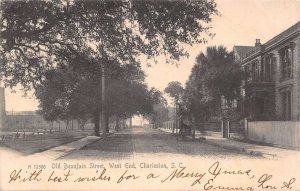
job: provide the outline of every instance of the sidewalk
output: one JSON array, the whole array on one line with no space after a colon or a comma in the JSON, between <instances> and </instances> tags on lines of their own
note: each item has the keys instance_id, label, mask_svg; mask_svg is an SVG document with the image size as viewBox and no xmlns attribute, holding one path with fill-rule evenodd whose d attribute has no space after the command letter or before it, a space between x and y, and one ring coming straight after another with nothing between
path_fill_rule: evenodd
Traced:
<instances>
[{"instance_id":1,"label":"sidewalk","mask_svg":"<svg viewBox=\"0 0 300 191\"><path fill-rule=\"evenodd\" d=\"M260 145L241 142L229 139L216 137L208 136L200 136L205 138L205 142L212 145L218 146L223 148L237 151L246 153L250 155L261 156L265 158L272 159L287 158L292 156L299 155L300 157L300 152L295 150L283 149L275 147L267 146L262 146ZM201 138L199 136L195 138Z\"/></svg>"},{"instance_id":2,"label":"sidewalk","mask_svg":"<svg viewBox=\"0 0 300 191\"><path fill-rule=\"evenodd\" d=\"M41 135L29 136L22 138L4 140L0 141L0 149L3 150L2 148L6 148L6 150L10 150L18 152L23 155L30 155L36 153L42 152L55 147L75 141L87 136L86 132L78 131L73 130L75 131L67 131L55 132Z\"/></svg>"},{"instance_id":3,"label":"sidewalk","mask_svg":"<svg viewBox=\"0 0 300 191\"><path fill-rule=\"evenodd\" d=\"M259 156L270 159L286 158L297 155L300 156L300 152L295 150L283 149L275 147L267 146L263 146L255 144L246 143L224 138L208 136L202 136L198 134L196 134L196 139L204 138L200 140L211 145L217 146L222 148L236 151L246 153L250 155ZM172 130L159 128L159 130L170 133L172 133Z\"/></svg>"},{"instance_id":4,"label":"sidewalk","mask_svg":"<svg viewBox=\"0 0 300 191\"><path fill-rule=\"evenodd\" d=\"M29 156L32 157L41 157L46 158L49 160L55 160L60 158L66 155L75 150L78 150L89 144L101 139L103 137L92 136L89 136L85 137L76 141L61 145L45 151L44 152L36 153L32 155Z\"/></svg>"}]
</instances>

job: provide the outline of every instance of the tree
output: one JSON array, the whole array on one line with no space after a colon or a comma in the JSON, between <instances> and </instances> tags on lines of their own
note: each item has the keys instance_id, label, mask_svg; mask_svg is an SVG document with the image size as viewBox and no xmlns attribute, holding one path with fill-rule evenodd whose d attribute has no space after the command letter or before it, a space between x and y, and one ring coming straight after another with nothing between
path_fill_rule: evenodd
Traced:
<instances>
[{"instance_id":1,"label":"tree","mask_svg":"<svg viewBox=\"0 0 300 191\"><path fill-rule=\"evenodd\" d=\"M176 81L173 81L168 84L169 85L165 88L164 92L168 94L171 98L173 98L175 109L175 127L173 129L173 134L175 129L176 128L178 127L178 114L179 102L181 98L184 91L184 90L180 82Z\"/></svg>"},{"instance_id":2,"label":"tree","mask_svg":"<svg viewBox=\"0 0 300 191\"><path fill-rule=\"evenodd\" d=\"M20 83L26 91L33 87L35 90L42 83L48 71L55 68L62 63L72 64L75 59L78 68L88 67L98 64L97 70L88 70L89 75L98 75L100 68L111 62L125 65L129 64L138 65L138 55L144 54L151 58L161 55L166 55L171 60L178 60L181 56L186 56L187 52L183 48L183 44L190 44L201 43L207 41L201 34L206 33L211 37L209 24L213 14L218 14L214 0L184 1L140 1L132 0L120 1L69 1L65 0L49 1L1 1L1 26L0 67L1 75L6 86L13 87ZM105 107L103 102L101 107Z\"/></svg>"},{"instance_id":3,"label":"tree","mask_svg":"<svg viewBox=\"0 0 300 191\"><path fill-rule=\"evenodd\" d=\"M196 124L209 120L212 117L216 117L220 118L224 117L220 107L222 98L227 100L228 105L239 96L239 90L243 74L238 64L234 62L234 56L232 52L228 52L225 47L221 46L218 47L214 46L212 47L208 47L205 54L201 52L196 59L196 63L192 69L191 74L187 83L183 98L186 112L191 116L192 116Z\"/></svg>"},{"instance_id":4,"label":"tree","mask_svg":"<svg viewBox=\"0 0 300 191\"><path fill-rule=\"evenodd\" d=\"M161 103L160 103L153 105L153 113L151 117L151 119L152 123L159 127L163 124L162 123L169 120L168 113L169 112L167 106Z\"/></svg>"},{"instance_id":5,"label":"tree","mask_svg":"<svg viewBox=\"0 0 300 191\"><path fill-rule=\"evenodd\" d=\"M176 103L178 102L184 90L180 82L176 81L172 81L172 83L171 81L165 89L164 92L168 94Z\"/></svg>"},{"instance_id":6,"label":"tree","mask_svg":"<svg viewBox=\"0 0 300 191\"><path fill-rule=\"evenodd\" d=\"M47 120L55 120L59 119L69 121L75 119L79 121L85 121L93 116L93 119L95 123L95 134L97 135L99 132L99 119L97 124L97 117L95 117L95 113L101 108L99 101L95 98L99 95L100 91L98 87L99 83L100 82L94 81L86 76L79 75L81 73L75 72L72 68L63 66L59 66L57 69L49 70L46 74L45 78L37 88L35 94L40 103L39 107L39 111L42 116Z\"/></svg>"},{"instance_id":7,"label":"tree","mask_svg":"<svg viewBox=\"0 0 300 191\"><path fill-rule=\"evenodd\" d=\"M99 85L101 80L101 76L88 76L84 69L88 69L87 67L80 70L76 70L68 65L68 67L64 66L60 66L58 69L52 70L47 73L46 78L37 89L37 97L40 101L40 113L47 119L78 119L82 120L92 117L95 124L95 134L99 135L99 118L100 110L103 109L106 115L106 127L108 127L109 118L115 116L117 119L130 117L138 112L140 114L148 114L152 112L152 101L148 92L147 87L144 83L144 74L141 69L132 65L125 65L121 66L116 64L111 63L106 66L107 72L107 87L105 92L107 99L103 108L98 98L100 91ZM109 132L108 128L104 131Z\"/></svg>"},{"instance_id":8,"label":"tree","mask_svg":"<svg viewBox=\"0 0 300 191\"><path fill-rule=\"evenodd\" d=\"M47 70L63 60L68 54L79 58L83 61L93 58L92 53L108 60L114 60L124 64L137 63L137 54L142 53L151 57L163 54L169 54L171 59L177 59L187 54L180 43L193 44L205 41L200 35L206 32L209 34L209 23L213 14L217 14L216 5L213 0L189 1L137 1L133 0L121 1L75 1L71 2L63 0L57 1L2 1L1 6L1 68L5 84L13 86L20 83L28 89L30 84L34 86L41 80Z\"/></svg>"},{"instance_id":9,"label":"tree","mask_svg":"<svg viewBox=\"0 0 300 191\"><path fill-rule=\"evenodd\" d=\"M154 88L151 88L149 91L149 97L151 105L151 112L145 116L149 121L154 124L155 127L162 124L162 122L170 120L169 119L168 115L167 100L163 97L163 93L160 91Z\"/></svg>"}]
</instances>

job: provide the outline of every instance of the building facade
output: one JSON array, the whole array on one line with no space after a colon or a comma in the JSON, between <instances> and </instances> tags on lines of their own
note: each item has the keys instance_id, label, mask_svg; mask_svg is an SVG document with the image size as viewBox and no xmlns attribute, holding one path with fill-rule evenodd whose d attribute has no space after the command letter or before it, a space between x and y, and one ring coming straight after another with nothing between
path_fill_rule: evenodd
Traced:
<instances>
[{"instance_id":1,"label":"building facade","mask_svg":"<svg viewBox=\"0 0 300 191\"><path fill-rule=\"evenodd\" d=\"M256 39L255 46L234 46L234 53L236 61L240 64L245 74L245 78L242 82L241 91L241 97L237 100L238 102L237 106L241 116L254 120L267 120L290 121L300 121L300 34L300 22L297 23L268 41L264 44L261 44L259 39Z\"/></svg>"}]
</instances>

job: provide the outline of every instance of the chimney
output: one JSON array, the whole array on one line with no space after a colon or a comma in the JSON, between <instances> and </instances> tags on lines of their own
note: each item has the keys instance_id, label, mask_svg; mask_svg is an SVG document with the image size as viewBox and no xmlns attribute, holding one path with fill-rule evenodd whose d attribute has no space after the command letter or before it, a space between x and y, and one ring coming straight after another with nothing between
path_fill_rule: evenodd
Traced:
<instances>
[{"instance_id":1,"label":"chimney","mask_svg":"<svg viewBox=\"0 0 300 191\"><path fill-rule=\"evenodd\" d=\"M261 45L260 40L261 39L256 39L255 46L255 47L259 47Z\"/></svg>"}]
</instances>

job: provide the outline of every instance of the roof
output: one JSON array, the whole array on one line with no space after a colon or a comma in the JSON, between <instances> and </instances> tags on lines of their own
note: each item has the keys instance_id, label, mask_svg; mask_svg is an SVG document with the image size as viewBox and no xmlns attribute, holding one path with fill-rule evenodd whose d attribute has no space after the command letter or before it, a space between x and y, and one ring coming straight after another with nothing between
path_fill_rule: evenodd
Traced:
<instances>
[{"instance_id":1,"label":"roof","mask_svg":"<svg viewBox=\"0 0 300 191\"><path fill-rule=\"evenodd\" d=\"M282 43L285 40L290 38L294 35L300 32L300 21L297 22L297 23L285 30L268 41L264 44L262 45L263 47L263 49L260 48L262 47L248 46L234 46L233 50L234 50L238 57L238 59L244 60L244 59L248 58L253 55L262 50L264 51L266 51L271 48L278 45L278 43Z\"/></svg>"},{"instance_id":2,"label":"roof","mask_svg":"<svg viewBox=\"0 0 300 191\"><path fill-rule=\"evenodd\" d=\"M253 46L234 46L234 51L238 54L239 58L243 57L243 55L244 55L252 49L255 47Z\"/></svg>"},{"instance_id":3,"label":"roof","mask_svg":"<svg viewBox=\"0 0 300 191\"><path fill-rule=\"evenodd\" d=\"M293 34L300 31L300 21L298 22L292 26L282 32L271 39L264 44L265 47L267 48L278 42L287 37L288 37Z\"/></svg>"}]
</instances>

